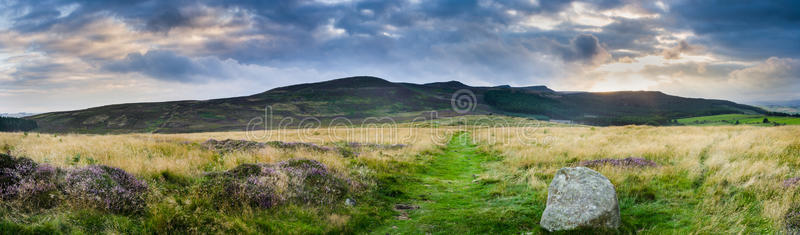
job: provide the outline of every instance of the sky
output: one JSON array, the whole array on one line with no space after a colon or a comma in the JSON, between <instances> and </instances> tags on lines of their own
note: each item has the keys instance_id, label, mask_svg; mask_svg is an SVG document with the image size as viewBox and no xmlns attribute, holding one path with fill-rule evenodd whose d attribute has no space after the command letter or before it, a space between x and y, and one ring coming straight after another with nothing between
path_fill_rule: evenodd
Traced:
<instances>
[{"instance_id":1,"label":"sky","mask_svg":"<svg viewBox=\"0 0 800 235\"><path fill-rule=\"evenodd\" d=\"M79 109L117 103L219 98L248 95L287 85L361 75L377 76L391 81L421 83L456 80L478 86L509 84L513 86L546 85L554 90L575 91L656 90L673 95L731 100L746 103L800 99L800 1L682 1L594 0L586 1L500 0L287 0L283 1L237 0L194 1L130 0L122 1L69 0L19 1L0 0L0 112L43 112Z\"/></svg>"}]
</instances>

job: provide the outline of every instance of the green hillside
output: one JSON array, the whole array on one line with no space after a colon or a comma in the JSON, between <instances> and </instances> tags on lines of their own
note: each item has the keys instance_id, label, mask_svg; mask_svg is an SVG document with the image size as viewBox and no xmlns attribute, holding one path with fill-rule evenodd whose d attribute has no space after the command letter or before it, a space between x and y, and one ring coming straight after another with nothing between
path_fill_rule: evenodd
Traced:
<instances>
[{"instance_id":1,"label":"green hillside","mask_svg":"<svg viewBox=\"0 0 800 235\"><path fill-rule=\"evenodd\" d=\"M671 96L660 92L648 91L633 91L561 94L555 93L527 93L510 89L508 90L494 90L486 92L485 98L487 103L498 109L517 113L538 114L557 119L565 119L587 124L600 125L613 125L642 124L661 125L668 124L671 119L686 117L733 113L757 114L764 113L763 109L722 100L696 99Z\"/></svg>"},{"instance_id":2,"label":"green hillside","mask_svg":"<svg viewBox=\"0 0 800 235\"><path fill-rule=\"evenodd\" d=\"M729 125L755 125L764 126L785 125L800 125L800 117L782 116L749 115L745 114L726 114L722 115L717 115L696 117L679 119L676 121L680 124L685 125L699 125L706 126ZM763 122L766 117L767 122Z\"/></svg>"},{"instance_id":3,"label":"green hillside","mask_svg":"<svg viewBox=\"0 0 800 235\"><path fill-rule=\"evenodd\" d=\"M604 125L648 124L654 125L668 124L670 120L687 117L734 113L747 114L758 114L767 113L763 109L721 100L693 99L667 95L660 92L559 93L542 86L518 87L503 86L491 87L471 87L456 81L424 84L394 83L380 78L363 76L337 79L324 82L301 84L278 88L250 96L198 101L183 101L123 104L111 105L73 111L47 113L25 118L38 122L38 131L50 132L106 133L154 132L163 133L245 130L252 119L265 116L265 107L271 107L273 128L280 123L282 128L295 128L301 125L327 125L334 124L359 125L365 122L385 122L390 118L397 123L430 117L429 112L436 111L439 117L448 117L462 115L451 110L451 97L457 90L468 89L474 94L477 101L476 108L467 114L497 114L542 119L554 119L569 120L579 124ZM340 119L347 118L349 122Z\"/></svg>"}]
</instances>

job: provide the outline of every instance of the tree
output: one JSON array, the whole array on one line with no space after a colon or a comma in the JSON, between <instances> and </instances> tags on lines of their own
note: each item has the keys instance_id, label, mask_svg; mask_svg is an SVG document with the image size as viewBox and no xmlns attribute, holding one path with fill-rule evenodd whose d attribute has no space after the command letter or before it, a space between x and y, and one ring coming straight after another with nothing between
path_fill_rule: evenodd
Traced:
<instances>
[{"instance_id":1,"label":"tree","mask_svg":"<svg viewBox=\"0 0 800 235\"><path fill-rule=\"evenodd\" d=\"M16 131L29 131L38 127L35 121L26 119L7 117L0 117L0 131L7 131L11 132Z\"/></svg>"},{"instance_id":2,"label":"tree","mask_svg":"<svg viewBox=\"0 0 800 235\"><path fill-rule=\"evenodd\" d=\"M768 118L765 117L762 122L762 123L766 123L764 124L769 123L771 122L769 121Z\"/></svg>"},{"instance_id":3,"label":"tree","mask_svg":"<svg viewBox=\"0 0 800 235\"><path fill-rule=\"evenodd\" d=\"M739 125L740 124L739 120L736 120L735 125Z\"/></svg>"}]
</instances>

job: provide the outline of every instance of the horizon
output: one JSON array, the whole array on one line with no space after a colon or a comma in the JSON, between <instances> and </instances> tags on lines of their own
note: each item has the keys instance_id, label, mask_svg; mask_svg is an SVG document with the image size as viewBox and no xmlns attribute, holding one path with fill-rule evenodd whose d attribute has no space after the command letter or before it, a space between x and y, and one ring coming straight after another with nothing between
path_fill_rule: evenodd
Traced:
<instances>
[{"instance_id":1,"label":"horizon","mask_svg":"<svg viewBox=\"0 0 800 235\"><path fill-rule=\"evenodd\" d=\"M9 1L0 5L0 113L37 113L83 109L111 104L184 100L204 100L250 95L293 84L318 82L357 75L375 76L394 82L424 83L455 80L471 86L520 86L543 85L557 91L659 91L675 96L727 100L747 104L800 100L800 19L800 3L791 1L728 2L722 3L695 1L436 1L306 0L271 2L229 1L110 1L58 0L53 2Z\"/></svg>"},{"instance_id":2,"label":"horizon","mask_svg":"<svg viewBox=\"0 0 800 235\"><path fill-rule=\"evenodd\" d=\"M341 79L344 79L356 77L373 77L385 80L389 82L396 83L428 84L433 83L457 82L472 87L482 87L475 85L467 84L463 82L455 80L441 81L437 81L421 83L394 81L379 77L366 75L358 75L356 76L351 76L307 83L299 83L269 88L263 91L250 94L246 94L234 96L203 99L188 99L166 100L159 100L147 101L149 100L123 103L112 103L95 106L76 108L77 109L61 110L53 110L37 112L21 111L4 111L0 110L0 114L30 114L30 116L46 113L60 112L73 111L112 105L139 103L153 103L179 101L204 101L254 95L274 89L295 85L317 83ZM661 92L667 95L673 95L675 94L664 93L663 91L653 90L624 90L602 91L577 91L557 90L553 89L556 92L590 92L594 93L611 92L635 92L644 91ZM525 87L540 86L552 89L552 88L543 84L533 85L510 86L514 88ZM797 100L786 100L784 101L761 101L764 102L774 103L783 102L797 102ZM722 100L711 97L683 97L686 98L696 98L716 100ZM737 103L756 106L760 104L757 103L744 103L733 101ZM497 84L499 85L483 86L486 87L505 86L509 84Z\"/></svg>"}]
</instances>

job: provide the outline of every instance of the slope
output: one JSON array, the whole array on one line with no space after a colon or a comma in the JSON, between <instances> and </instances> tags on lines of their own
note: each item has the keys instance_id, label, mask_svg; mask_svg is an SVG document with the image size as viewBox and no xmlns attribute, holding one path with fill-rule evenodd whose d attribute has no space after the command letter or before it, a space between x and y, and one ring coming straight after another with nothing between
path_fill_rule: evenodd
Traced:
<instances>
[{"instance_id":1,"label":"slope","mask_svg":"<svg viewBox=\"0 0 800 235\"><path fill-rule=\"evenodd\" d=\"M469 89L475 96L475 108L470 114L487 114L492 113L548 119L566 119L581 123L599 125L650 124L668 124L672 119L729 113L757 114L766 113L763 109L721 100L693 99L667 95L660 92L648 92L560 93L543 86L517 87L504 86L490 87L472 87L456 81L424 84L395 83L376 77L360 76L337 79L323 82L301 84L277 88L254 95L221 99L144 103L118 104L73 111L46 113L25 118L38 122L38 131L50 132L106 133L153 132L164 133L245 130L252 119L265 117L265 107L270 106L272 112L268 119L274 124L271 128L295 128L299 126L316 125L324 126L334 124L359 125L366 122L400 122L430 117L429 112L436 111L439 117L463 115L451 110L451 96L459 89ZM261 124L255 128L267 128Z\"/></svg>"}]
</instances>

